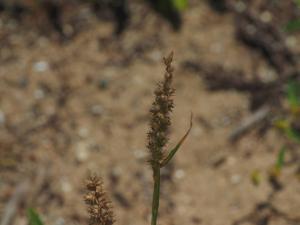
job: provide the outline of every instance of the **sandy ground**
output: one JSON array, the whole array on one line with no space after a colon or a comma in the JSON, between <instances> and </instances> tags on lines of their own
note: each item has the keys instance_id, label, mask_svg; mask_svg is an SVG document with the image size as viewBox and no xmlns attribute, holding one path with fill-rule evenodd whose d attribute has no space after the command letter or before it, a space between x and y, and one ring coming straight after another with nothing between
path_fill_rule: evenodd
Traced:
<instances>
[{"instance_id":1,"label":"sandy ground","mask_svg":"<svg viewBox=\"0 0 300 225\"><path fill-rule=\"evenodd\" d=\"M172 119L171 140L168 146L173 146L188 128L190 113L194 113L194 125L190 135L171 165L164 171L159 224L187 224L228 225L250 213L258 203L266 200L271 189L267 179L267 172L274 163L277 153L284 142L283 136L271 128L263 137L252 132L233 145L228 140L228 135L249 113L249 96L235 91L209 92L201 78L201 73L187 71L182 64L188 61L195 61L202 65L218 63L228 68L239 69L251 74L254 65L261 76L267 72L272 73L272 69L259 53L249 49L236 40L232 15L215 13L204 3L193 3L184 15L184 26L179 33L174 32L167 23L142 4L133 4L138 13L134 14L129 28L119 38L112 38L113 24L94 19L84 32L80 32L72 41L62 44L41 36L32 31L4 24L3 31L11 31L9 36L2 35L2 39L8 42L1 47L0 92L0 216L17 186L28 178L32 184L28 196L31 206L37 208L46 225L87 224L87 215L83 199L84 181L90 171L98 173L103 177L107 191L113 203L118 224L136 225L149 224L152 186L151 168L147 164L146 134L148 129L148 113L153 97L153 91L157 82L162 79L164 68L161 62L163 56L174 50L175 54L175 72L174 85L176 89L174 113ZM300 198L300 184L294 176L294 166L284 168L281 178L285 188L274 199L274 206L292 218L299 218ZM255 168L263 172L260 186L253 186L250 177ZM23 205L16 215L14 224L19 225L27 224ZM292 224L283 218L274 216L270 218L268 225L279 225ZM250 221L242 224L260 224Z\"/></svg>"}]
</instances>

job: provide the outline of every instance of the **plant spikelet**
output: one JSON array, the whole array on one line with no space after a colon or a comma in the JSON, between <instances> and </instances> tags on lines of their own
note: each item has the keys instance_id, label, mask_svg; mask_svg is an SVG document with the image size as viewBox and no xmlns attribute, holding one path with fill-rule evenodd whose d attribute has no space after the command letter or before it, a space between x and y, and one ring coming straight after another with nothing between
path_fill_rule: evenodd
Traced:
<instances>
[{"instance_id":1,"label":"plant spikelet","mask_svg":"<svg viewBox=\"0 0 300 225\"><path fill-rule=\"evenodd\" d=\"M108 199L103 189L103 184L102 180L98 177L94 175L89 177L86 184L87 193L85 194L84 199L88 207L89 219L89 224L92 225L111 225L115 222L114 215L112 210L111 203Z\"/></svg>"},{"instance_id":2,"label":"plant spikelet","mask_svg":"<svg viewBox=\"0 0 300 225\"><path fill-rule=\"evenodd\" d=\"M155 99L150 110L151 117L150 122L150 130L148 133L148 142L147 147L150 152L150 158L149 160L153 168L154 167L160 164L164 157L164 148L168 141L169 128L171 124L170 118L170 114L174 106L172 97L175 90L172 86L173 74L173 68L171 65L173 58L173 52L171 52L169 56L164 59L164 63L166 67L166 71L164 75L164 80L158 83L155 92Z\"/></svg>"}]
</instances>

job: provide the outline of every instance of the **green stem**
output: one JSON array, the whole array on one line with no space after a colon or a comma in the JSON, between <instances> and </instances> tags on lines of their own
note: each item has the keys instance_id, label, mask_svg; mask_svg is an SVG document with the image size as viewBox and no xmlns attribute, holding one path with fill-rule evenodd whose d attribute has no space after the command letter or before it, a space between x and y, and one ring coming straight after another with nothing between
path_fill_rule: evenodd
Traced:
<instances>
[{"instance_id":1,"label":"green stem","mask_svg":"<svg viewBox=\"0 0 300 225\"><path fill-rule=\"evenodd\" d=\"M160 166L158 165L154 167L153 168L154 187L153 194L152 208L152 212L151 225L156 225L157 223L158 211L159 207L160 189Z\"/></svg>"}]
</instances>

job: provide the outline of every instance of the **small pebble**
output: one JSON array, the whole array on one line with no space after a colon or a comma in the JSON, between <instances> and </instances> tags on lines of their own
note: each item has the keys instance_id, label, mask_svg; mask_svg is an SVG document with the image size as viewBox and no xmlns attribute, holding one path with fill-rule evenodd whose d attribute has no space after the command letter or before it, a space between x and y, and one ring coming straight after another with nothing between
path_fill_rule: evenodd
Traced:
<instances>
[{"instance_id":1,"label":"small pebble","mask_svg":"<svg viewBox=\"0 0 300 225\"><path fill-rule=\"evenodd\" d=\"M288 38L287 36L285 43L286 41L286 45L290 48L295 48L297 45L297 39L293 36L289 36Z\"/></svg>"},{"instance_id":2,"label":"small pebble","mask_svg":"<svg viewBox=\"0 0 300 225\"><path fill-rule=\"evenodd\" d=\"M276 80L277 78L276 73L272 70L265 67L264 67L260 69L259 74L259 75L262 80L262 81L267 82L271 82Z\"/></svg>"},{"instance_id":3,"label":"small pebble","mask_svg":"<svg viewBox=\"0 0 300 225\"><path fill-rule=\"evenodd\" d=\"M89 156L89 152L87 146L85 142L78 142L75 151L75 156L78 162L83 162L87 160Z\"/></svg>"},{"instance_id":4,"label":"small pebble","mask_svg":"<svg viewBox=\"0 0 300 225\"><path fill-rule=\"evenodd\" d=\"M85 138L88 137L89 133L89 132L88 128L82 127L81 127L78 132L78 134L81 138Z\"/></svg>"},{"instance_id":5,"label":"small pebble","mask_svg":"<svg viewBox=\"0 0 300 225\"><path fill-rule=\"evenodd\" d=\"M263 23L268 23L272 21L272 14L268 11L264 11L260 16L261 21L265 22Z\"/></svg>"},{"instance_id":6,"label":"small pebble","mask_svg":"<svg viewBox=\"0 0 300 225\"><path fill-rule=\"evenodd\" d=\"M101 115L102 113L103 115L104 110L102 106L100 105L93 105L90 110L92 114L92 115L97 116Z\"/></svg>"},{"instance_id":7,"label":"small pebble","mask_svg":"<svg viewBox=\"0 0 300 225\"><path fill-rule=\"evenodd\" d=\"M246 4L244 2L240 1L238 1L235 5L236 10L241 13L242 12L246 9Z\"/></svg>"},{"instance_id":8,"label":"small pebble","mask_svg":"<svg viewBox=\"0 0 300 225\"><path fill-rule=\"evenodd\" d=\"M134 154L135 158L140 159L145 159L147 156L147 154L145 150L135 150L133 154Z\"/></svg>"},{"instance_id":9,"label":"small pebble","mask_svg":"<svg viewBox=\"0 0 300 225\"><path fill-rule=\"evenodd\" d=\"M174 177L177 179L182 179L185 175L185 171L181 169L179 169L175 171Z\"/></svg>"},{"instance_id":10,"label":"small pebble","mask_svg":"<svg viewBox=\"0 0 300 225\"><path fill-rule=\"evenodd\" d=\"M64 179L62 179L61 182L61 188L63 192L68 193L72 190L72 187L70 183Z\"/></svg>"},{"instance_id":11,"label":"small pebble","mask_svg":"<svg viewBox=\"0 0 300 225\"><path fill-rule=\"evenodd\" d=\"M231 176L230 180L232 184L239 184L241 181L241 176L237 174L236 174L232 176Z\"/></svg>"},{"instance_id":12,"label":"small pebble","mask_svg":"<svg viewBox=\"0 0 300 225\"><path fill-rule=\"evenodd\" d=\"M204 134L204 132L202 128L198 126L195 126L192 130L191 134L192 132L192 136L197 137L198 137Z\"/></svg>"},{"instance_id":13,"label":"small pebble","mask_svg":"<svg viewBox=\"0 0 300 225\"><path fill-rule=\"evenodd\" d=\"M118 166L114 166L116 167L113 167L112 172L113 175L114 173L114 176L118 176L118 177L122 175L123 171L124 171L122 167Z\"/></svg>"},{"instance_id":14,"label":"small pebble","mask_svg":"<svg viewBox=\"0 0 300 225\"><path fill-rule=\"evenodd\" d=\"M49 69L49 66L47 62L45 61L38 61L40 62L36 62L33 66L33 69L38 72L43 72Z\"/></svg>"},{"instance_id":15,"label":"small pebble","mask_svg":"<svg viewBox=\"0 0 300 225\"><path fill-rule=\"evenodd\" d=\"M152 60L155 62L160 62L160 61L162 57L162 56L161 52L157 50L158 51L155 51L151 52L149 56L151 59Z\"/></svg>"}]
</instances>

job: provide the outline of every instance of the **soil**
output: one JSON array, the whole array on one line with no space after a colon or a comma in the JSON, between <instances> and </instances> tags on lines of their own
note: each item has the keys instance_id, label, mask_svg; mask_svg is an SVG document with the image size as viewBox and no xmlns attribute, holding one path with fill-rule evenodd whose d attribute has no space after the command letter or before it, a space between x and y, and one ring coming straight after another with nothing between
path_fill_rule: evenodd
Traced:
<instances>
[{"instance_id":1,"label":"soil","mask_svg":"<svg viewBox=\"0 0 300 225\"><path fill-rule=\"evenodd\" d=\"M272 204L281 213L275 214L271 209L257 210L258 205L267 201L272 189L268 181L268 172L276 160L277 153L286 140L284 136L274 129L269 129L262 135L252 131L233 144L228 139L229 134L250 114L250 94L233 90L213 91L208 89L203 78L203 71L189 70L184 66L189 62L195 62L200 66L219 64L225 68L240 70L251 77L254 72L264 79L272 78L276 72L261 53L250 48L236 38L234 14L216 12L204 1L191 1L189 7L183 14L183 27L176 33L169 24L145 4L134 1L128 5L132 12L130 24L120 36L114 36L114 24L90 16L88 25L70 40L61 43L52 32L42 33L24 26L12 19L2 18L0 34L0 182L0 215L4 215L6 205L13 195L16 187L26 180L30 181L30 189L15 215L13 224L20 225L27 224L25 209L34 206L46 225L87 224L87 214L83 200L84 182L90 172L95 172L102 176L108 194L111 198L116 216L116 224L149 224L152 189L152 173L147 161L146 141L150 108L156 83L163 78L164 70L161 58L173 50L175 55L174 65L175 69L174 85L176 90L169 147L173 147L189 127L190 112L193 112L193 127L191 133L171 164L163 172L159 224L185 224L230 225L253 213L252 217L241 224L263 224L274 225L299 224L300 184L294 173L296 165L286 166L283 170L279 181L284 184L282 190L275 195ZM260 186L255 186L250 179L254 170L262 171ZM267 218L267 223L260 222ZM298 41L296 34L293 40Z\"/></svg>"}]
</instances>

